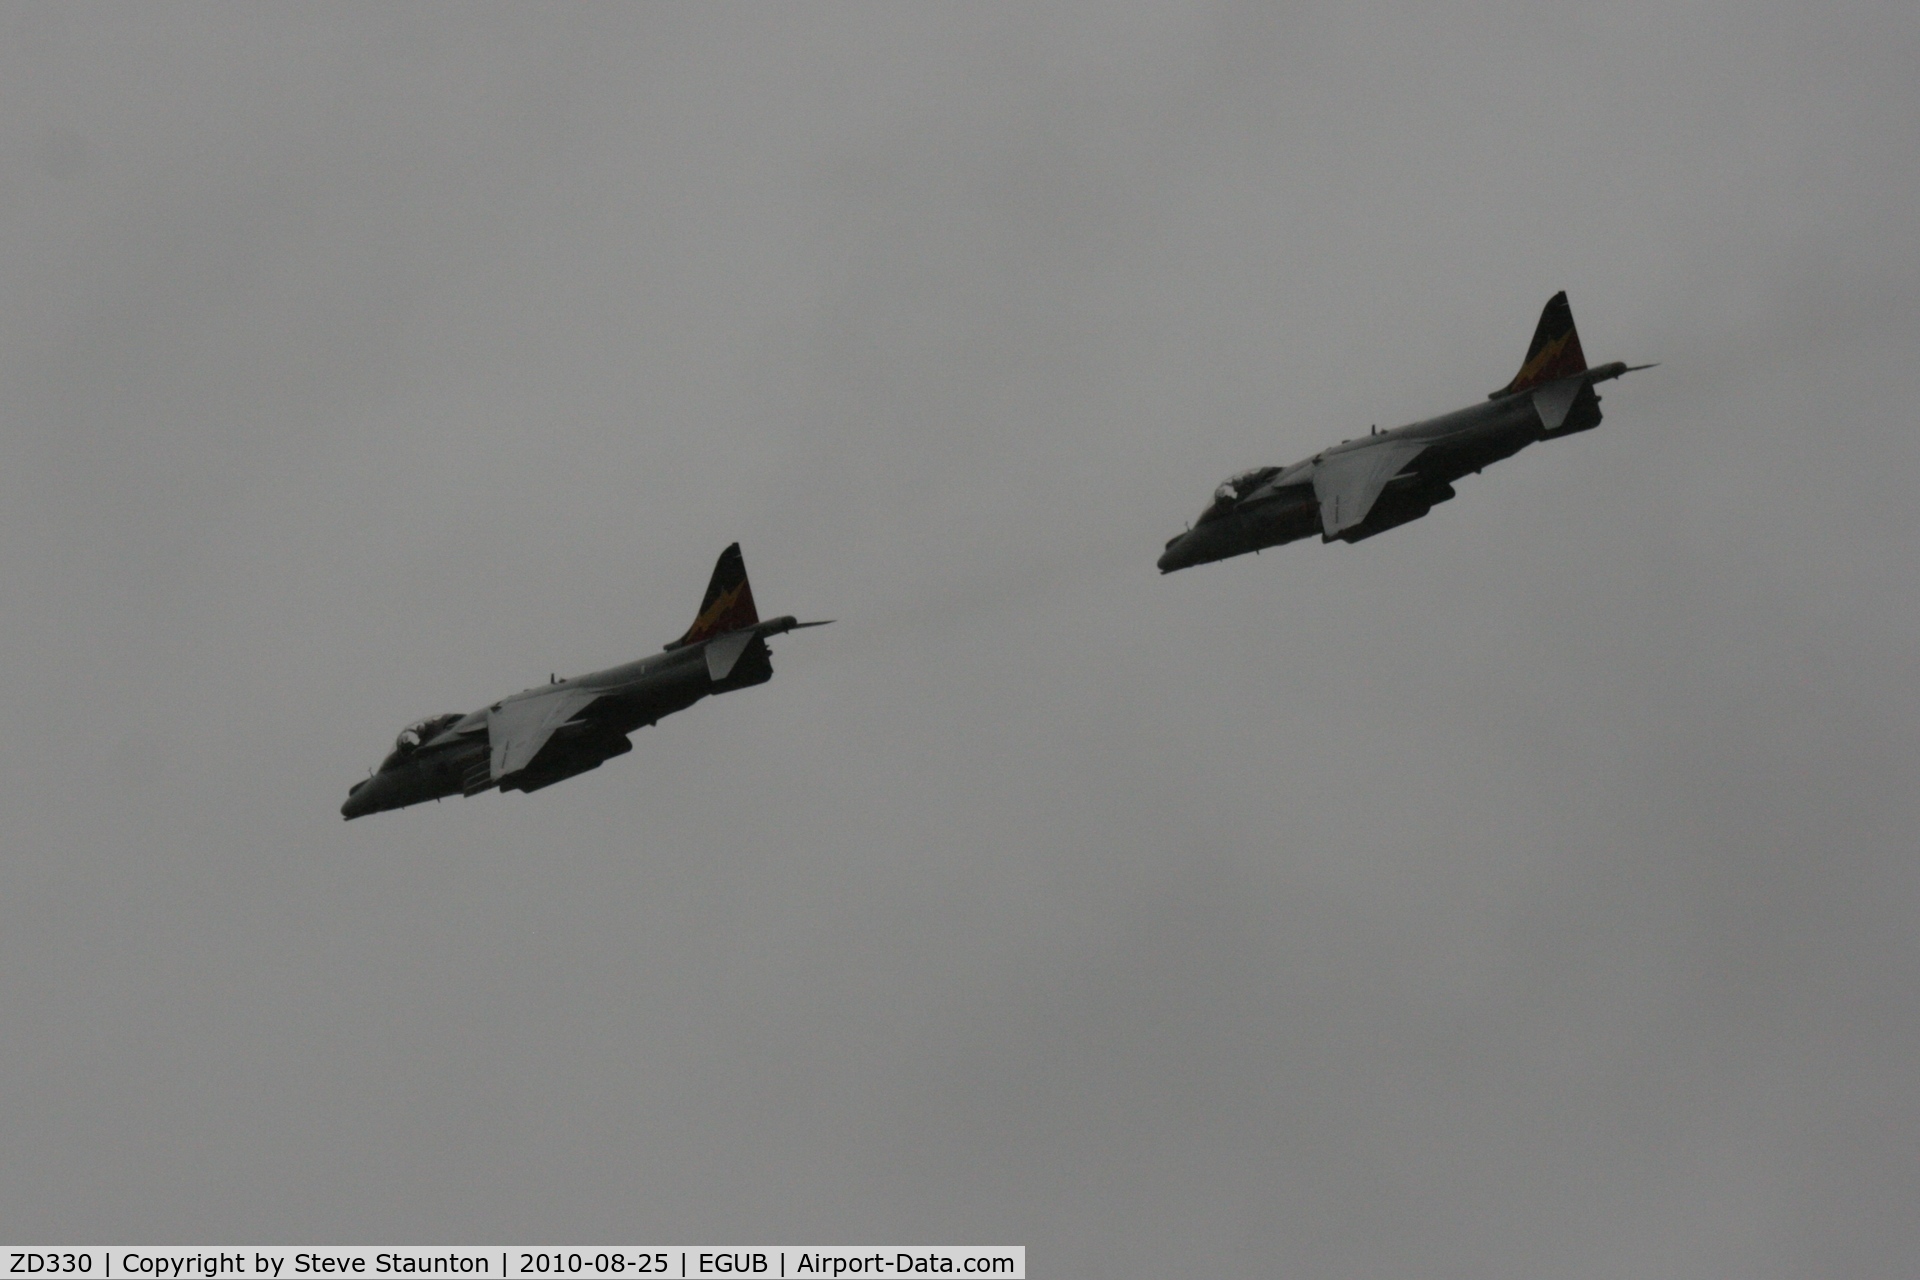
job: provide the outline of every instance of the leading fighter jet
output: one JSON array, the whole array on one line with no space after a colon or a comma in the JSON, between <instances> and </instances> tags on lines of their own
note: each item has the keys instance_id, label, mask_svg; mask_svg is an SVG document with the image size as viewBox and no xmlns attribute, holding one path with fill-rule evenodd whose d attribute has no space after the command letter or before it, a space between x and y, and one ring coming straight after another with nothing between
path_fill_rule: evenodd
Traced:
<instances>
[{"instance_id":1,"label":"leading fighter jet","mask_svg":"<svg viewBox=\"0 0 1920 1280\"><path fill-rule=\"evenodd\" d=\"M454 795L473 795L493 788L531 792L592 769L633 748L627 735L707 696L764 683L773 677L766 637L826 622L800 622L790 615L763 622L759 619L737 542L722 552L693 627L659 653L627 664L525 690L466 715L451 713L409 724L375 774L353 786L340 812L347 819Z\"/></svg>"},{"instance_id":2,"label":"leading fighter jet","mask_svg":"<svg viewBox=\"0 0 1920 1280\"><path fill-rule=\"evenodd\" d=\"M1157 567L1164 573L1286 543L1320 532L1323 541L1356 542L1426 515L1434 505L1456 496L1451 482L1510 456L1534 441L1556 439L1596 427L1602 418L1594 385L1652 365L1629 366L1618 362L1588 369L1564 291L1547 302L1520 372L1485 403L1344 442L1288 467L1264 467L1236 475L1221 485L1193 528L1169 541Z\"/></svg>"}]
</instances>

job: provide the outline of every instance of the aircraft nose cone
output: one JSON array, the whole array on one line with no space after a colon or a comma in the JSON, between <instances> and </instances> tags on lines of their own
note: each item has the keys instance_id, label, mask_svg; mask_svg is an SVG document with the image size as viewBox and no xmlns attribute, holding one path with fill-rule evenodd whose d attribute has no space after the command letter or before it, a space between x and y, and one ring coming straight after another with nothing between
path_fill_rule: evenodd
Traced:
<instances>
[{"instance_id":1,"label":"aircraft nose cone","mask_svg":"<svg viewBox=\"0 0 1920 1280\"><path fill-rule=\"evenodd\" d=\"M1232 531L1225 528L1225 522L1196 526L1170 539L1157 563L1159 570L1163 574L1215 561L1236 552L1237 548Z\"/></svg>"},{"instance_id":2,"label":"aircraft nose cone","mask_svg":"<svg viewBox=\"0 0 1920 1280\"><path fill-rule=\"evenodd\" d=\"M341 814L346 821L374 812L372 789L369 785L371 778L352 785L348 797L341 807Z\"/></svg>"}]
</instances>

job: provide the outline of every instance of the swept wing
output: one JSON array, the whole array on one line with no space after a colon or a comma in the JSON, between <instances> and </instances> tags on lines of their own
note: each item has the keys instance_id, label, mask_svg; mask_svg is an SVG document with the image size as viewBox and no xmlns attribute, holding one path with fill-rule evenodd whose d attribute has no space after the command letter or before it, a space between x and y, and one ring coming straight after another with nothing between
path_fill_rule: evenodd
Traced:
<instances>
[{"instance_id":1,"label":"swept wing","mask_svg":"<svg viewBox=\"0 0 1920 1280\"><path fill-rule=\"evenodd\" d=\"M1324 457L1314 465L1313 484L1325 537L1332 538L1345 529L1362 523L1389 482L1429 446L1427 440L1383 439Z\"/></svg>"},{"instance_id":2,"label":"swept wing","mask_svg":"<svg viewBox=\"0 0 1920 1280\"><path fill-rule=\"evenodd\" d=\"M491 750L490 773L494 781L524 769L558 730L602 696L602 690L571 687L557 687L551 691L537 691L493 705L487 712L487 727Z\"/></svg>"}]
</instances>

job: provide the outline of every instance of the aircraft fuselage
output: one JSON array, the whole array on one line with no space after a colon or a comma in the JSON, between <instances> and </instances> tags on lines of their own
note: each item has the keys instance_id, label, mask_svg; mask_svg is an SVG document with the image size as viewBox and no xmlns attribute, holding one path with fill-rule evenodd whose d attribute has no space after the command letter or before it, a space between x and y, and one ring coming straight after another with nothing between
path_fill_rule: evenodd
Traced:
<instances>
[{"instance_id":1,"label":"aircraft fuselage","mask_svg":"<svg viewBox=\"0 0 1920 1280\"><path fill-rule=\"evenodd\" d=\"M1616 362L1588 367L1564 290L1546 303L1519 373L1485 401L1436 417L1341 442L1291 466L1258 468L1233 477L1216 489L1213 501L1188 531L1169 540L1157 565L1163 573L1292 542L1319 531L1324 541L1357 542L1426 515L1434 505L1454 498L1453 481L1516 453L1535 441L1578 433L1599 425L1602 417L1595 385L1643 367Z\"/></svg>"},{"instance_id":2,"label":"aircraft fuselage","mask_svg":"<svg viewBox=\"0 0 1920 1280\"><path fill-rule=\"evenodd\" d=\"M537 686L467 715L441 718L444 722L412 752L395 751L372 776L354 787L342 811L349 818L457 795L472 795L490 789L532 791L598 767L603 761L632 750L627 735L712 695L771 680L772 668L763 642L755 644L723 680L711 680L702 648L668 651L598 672ZM526 769L496 781L486 775L489 762L488 713L516 700L549 694L559 689L578 689L599 695L577 719L561 727Z\"/></svg>"},{"instance_id":3,"label":"aircraft fuselage","mask_svg":"<svg viewBox=\"0 0 1920 1280\"><path fill-rule=\"evenodd\" d=\"M767 638L822 623L801 623L790 615L760 621L737 542L721 553L693 627L659 652L615 667L530 688L472 712L431 717L407 726L378 770L352 787L341 812L348 819L455 795L473 795L491 789L531 792L586 771L633 749L627 735L710 696L767 682L774 675Z\"/></svg>"},{"instance_id":4,"label":"aircraft fuselage","mask_svg":"<svg viewBox=\"0 0 1920 1280\"><path fill-rule=\"evenodd\" d=\"M1425 515L1433 506L1453 498L1452 482L1512 455L1533 443L1589 430L1600 423L1599 396L1584 386L1559 427L1548 430L1531 396L1508 396L1337 444L1288 467L1253 472L1229 482L1191 530L1170 540L1158 565L1163 573L1285 544L1319 533L1324 541L1357 542ZM1363 522L1327 535L1314 482L1315 469L1340 456L1397 441L1420 442L1426 445L1405 471L1391 479ZM1229 488L1251 476L1244 493L1229 493Z\"/></svg>"}]
</instances>

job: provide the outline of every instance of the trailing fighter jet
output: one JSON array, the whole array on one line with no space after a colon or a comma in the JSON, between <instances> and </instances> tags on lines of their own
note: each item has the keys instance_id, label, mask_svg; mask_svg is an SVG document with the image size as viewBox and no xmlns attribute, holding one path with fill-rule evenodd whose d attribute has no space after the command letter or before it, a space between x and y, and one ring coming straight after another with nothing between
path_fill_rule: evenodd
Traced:
<instances>
[{"instance_id":1,"label":"trailing fighter jet","mask_svg":"<svg viewBox=\"0 0 1920 1280\"><path fill-rule=\"evenodd\" d=\"M1594 385L1652 365L1629 366L1618 362L1588 369L1564 291L1546 304L1520 372L1486 402L1419 422L1343 442L1288 467L1263 467L1234 476L1221 485L1193 528L1169 541L1157 567L1164 573L1290 542L1318 532L1324 541L1356 542L1426 515L1433 506L1456 496L1451 482L1510 456L1535 441L1555 439L1596 427L1602 418Z\"/></svg>"},{"instance_id":2,"label":"trailing fighter jet","mask_svg":"<svg viewBox=\"0 0 1920 1280\"><path fill-rule=\"evenodd\" d=\"M454 795L473 795L493 788L531 792L586 771L633 749L627 735L707 696L764 683L773 677L766 637L827 622L799 622L791 615L760 622L737 542L721 554L696 620L686 634L656 654L624 665L531 688L466 715L451 713L409 724L375 774L353 786L341 811L346 819Z\"/></svg>"}]
</instances>

